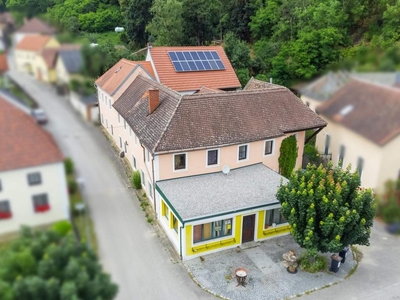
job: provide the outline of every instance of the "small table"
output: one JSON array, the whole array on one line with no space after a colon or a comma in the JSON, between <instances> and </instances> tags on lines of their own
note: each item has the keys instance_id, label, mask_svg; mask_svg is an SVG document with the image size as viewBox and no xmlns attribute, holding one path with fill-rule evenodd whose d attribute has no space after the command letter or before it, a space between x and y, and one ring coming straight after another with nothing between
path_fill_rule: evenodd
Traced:
<instances>
[{"instance_id":1,"label":"small table","mask_svg":"<svg viewBox=\"0 0 400 300\"><path fill-rule=\"evenodd\" d=\"M245 286L245 282L248 274L248 271L246 269L242 268L239 268L235 270L235 273L238 284L237 286L241 285L244 286Z\"/></svg>"}]
</instances>

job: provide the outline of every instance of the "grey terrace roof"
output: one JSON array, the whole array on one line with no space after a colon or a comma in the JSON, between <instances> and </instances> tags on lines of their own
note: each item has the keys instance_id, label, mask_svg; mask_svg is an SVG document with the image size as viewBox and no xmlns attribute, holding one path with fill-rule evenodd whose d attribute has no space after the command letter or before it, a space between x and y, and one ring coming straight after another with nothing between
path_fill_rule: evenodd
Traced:
<instances>
[{"instance_id":1,"label":"grey terrace roof","mask_svg":"<svg viewBox=\"0 0 400 300\"><path fill-rule=\"evenodd\" d=\"M160 181L156 182L156 184L173 207L177 212L183 221L186 221L199 218L206 218L214 215L233 212L240 210L272 204L279 203L275 195L280 185L281 179L285 184L288 180L262 164L257 164L240 168L232 170L226 175L221 172L182 178Z\"/></svg>"},{"instance_id":2,"label":"grey terrace roof","mask_svg":"<svg viewBox=\"0 0 400 300\"><path fill-rule=\"evenodd\" d=\"M97 95L95 94L87 96L84 97L81 97L79 98L82 103L88 105L92 104L96 104L98 101Z\"/></svg>"},{"instance_id":3,"label":"grey terrace roof","mask_svg":"<svg viewBox=\"0 0 400 300\"><path fill-rule=\"evenodd\" d=\"M59 55L64 64L67 70L70 74L78 73L83 63L83 60L80 49L72 49L67 50L59 50Z\"/></svg>"},{"instance_id":4,"label":"grey terrace roof","mask_svg":"<svg viewBox=\"0 0 400 300\"><path fill-rule=\"evenodd\" d=\"M244 143L282 136L287 133L326 126L327 123L306 106L289 89L279 86L269 89L261 89L250 91L241 91L187 95L183 96L154 81L138 76L113 106L128 123L146 147L153 153L157 153L195 149ZM160 92L160 105L150 116L148 112L148 100L142 97L149 88L158 88Z\"/></svg>"},{"instance_id":5,"label":"grey terrace roof","mask_svg":"<svg viewBox=\"0 0 400 300\"><path fill-rule=\"evenodd\" d=\"M267 82L255 79L256 78L252 77L250 79L244 88L244 90L251 90L262 89L266 89L281 88L282 86Z\"/></svg>"}]
</instances>

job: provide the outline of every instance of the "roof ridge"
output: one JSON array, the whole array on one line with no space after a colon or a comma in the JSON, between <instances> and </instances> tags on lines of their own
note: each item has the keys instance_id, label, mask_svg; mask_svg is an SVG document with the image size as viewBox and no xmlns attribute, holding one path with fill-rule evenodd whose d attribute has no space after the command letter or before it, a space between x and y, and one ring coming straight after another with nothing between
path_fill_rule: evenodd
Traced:
<instances>
[{"instance_id":1,"label":"roof ridge","mask_svg":"<svg viewBox=\"0 0 400 300\"><path fill-rule=\"evenodd\" d=\"M361 83L368 84L373 86L380 87L384 89L390 90L397 93L400 93L400 89L398 87L388 86L390 85L385 85L380 83L368 81L369 80L359 78L355 78L352 76L351 75L351 80L360 82Z\"/></svg>"},{"instance_id":2,"label":"roof ridge","mask_svg":"<svg viewBox=\"0 0 400 300\"><path fill-rule=\"evenodd\" d=\"M182 95L176 91L158 82L158 81L147 78L140 74L136 77L138 78L139 77L150 83L154 83L160 87L161 87L164 92L168 92L169 94L173 94L173 95L181 97ZM131 83L132 85L133 83L133 82ZM135 78L134 82L135 80L136 80Z\"/></svg>"}]
</instances>

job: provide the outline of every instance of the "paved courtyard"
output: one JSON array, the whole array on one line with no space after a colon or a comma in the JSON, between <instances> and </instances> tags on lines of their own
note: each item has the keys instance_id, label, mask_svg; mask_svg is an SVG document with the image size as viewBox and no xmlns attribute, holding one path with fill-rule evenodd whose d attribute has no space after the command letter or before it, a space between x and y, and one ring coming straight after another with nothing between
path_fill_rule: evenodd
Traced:
<instances>
[{"instance_id":1,"label":"paved courtyard","mask_svg":"<svg viewBox=\"0 0 400 300\"><path fill-rule=\"evenodd\" d=\"M235 299L285 299L302 295L308 292L330 286L343 280L356 263L353 259L350 250L345 263L341 265L337 273L328 272L308 273L299 269L297 274L289 274L282 264L282 255L290 250L294 250L298 255L304 251L294 241L290 235L275 238L259 243L252 244L253 247L239 250L235 249L203 256L203 260L199 258L193 259L185 262L186 267L198 284L211 293L224 298ZM248 270L248 282L245 287L237 285L235 274L235 269L242 267ZM330 254L324 254L327 258L330 264Z\"/></svg>"}]
</instances>

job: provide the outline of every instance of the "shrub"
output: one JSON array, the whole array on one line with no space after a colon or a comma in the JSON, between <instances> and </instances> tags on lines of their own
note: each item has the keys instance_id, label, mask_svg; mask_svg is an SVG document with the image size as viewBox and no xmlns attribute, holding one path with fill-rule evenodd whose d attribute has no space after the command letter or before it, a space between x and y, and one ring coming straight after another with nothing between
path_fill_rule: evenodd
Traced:
<instances>
[{"instance_id":1,"label":"shrub","mask_svg":"<svg viewBox=\"0 0 400 300\"><path fill-rule=\"evenodd\" d=\"M65 170L67 175L69 175L73 174L74 170L74 164L71 158L66 158L64 161Z\"/></svg>"},{"instance_id":2,"label":"shrub","mask_svg":"<svg viewBox=\"0 0 400 300\"><path fill-rule=\"evenodd\" d=\"M281 144L280 151L280 155L278 159L280 172L281 175L287 178L289 178L295 167L298 154L297 140L295 136L291 135L283 140Z\"/></svg>"},{"instance_id":3,"label":"shrub","mask_svg":"<svg viewBox=\"0 0 400 300\"><path fill-rule=\"evenodd\" d=\"M299 261L299 265L301 269L307 272L314 273L326 270L328 265L328 263L326 257L319 255L316 256L314 261L310 263L310 257L306 252L300 257Z\"/></svg>"},{"instance_id":4,"label":"shrub","mask_svg":"<svg viewBox=\"0 0 400 300\"><path fill-rule=\"evenodd\" d=\"M132 186L136 189L141 189L141 176L139 171L134 171L132 174L131 180Z\"/></svg>"},{"instance_id":5,"label":"shrub","mask_svg":"<svg viewBox=\"0 0 400 300\"><path fill-rule=\"evenodd\" d=\"M72 230L72 226L70 222L66 220L61 221L57 222L52 225L52 230L53 230L59 234L63 237L67 235Z\"/></svg>"},{"instance_id":6,"label":"shrub","mask_svg":"<svg viewBox=\"0 0 400 300\"><path fill-rule=\"evenodd\" d=\"M78 185L74 178L69 178L68 181L68 188L69 194L75 194L78 190Z\"/></svg>"}]
</instances>

